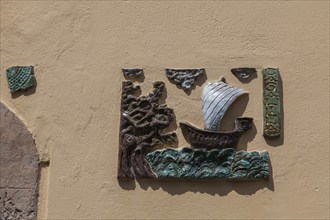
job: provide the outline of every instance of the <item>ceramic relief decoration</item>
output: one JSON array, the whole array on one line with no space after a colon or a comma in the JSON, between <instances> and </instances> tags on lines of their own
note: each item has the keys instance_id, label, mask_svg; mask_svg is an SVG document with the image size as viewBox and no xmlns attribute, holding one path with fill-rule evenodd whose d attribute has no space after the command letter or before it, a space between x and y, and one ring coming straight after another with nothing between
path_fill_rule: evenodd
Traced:
<instances>
[{"instance_id":1,"label":"ceramic relief decoration","mask_svg":"<svg viewBox=\"0 0 330 220\"><path fill-rule=\"evenodd\" d=\"M203 118L205 125L205 129L214 131L218 130L222 119L226 111L237 98L247 92L242 89L237 88L226 83L223 77L217 82L212 82L207 84L204 88L202 95L202 108Z\"/></svg>"},{"instance_id":2,"label":"ceramic relief decoration","mask_svg":"<svg viewBox=\"0 0 330 220\"><path fill-rule=\"evenodd\" d=\"M246 79L252 76L252 75L257 73L256 69L254 68L250 68L244 67L242 68L235 68L231 69L231 72L238 78L242 79Z\"/></svg>"},{"instance_id":3,"label":"ceramic relief decoration","mask_svg":"<svg viewBox=\"0 0 330 220\"><path fill-rule=\"evenodd\" d=\"M206 129L204 130L197 128L189 123L181 122L180 125L181 129L186 140L192 147L198 148L215 149L219 149L236 147L238 143L239 139L241 135L252 127L252 123L253 119L248 117L240 117L235 120L235 129L232 131L217 131L219 130L214 131Z\"/></svg>"},{"instance_id":4,"label":"ceramic relief decoration","mask_svg":"<svg viewBox=\"0 0 330 220\"><path fill-rule=\"evenodd\" d=\"M270 175L269 156L267 152L261 152L253 151L249 152L241 151L237 151L231 148L221 149L216 149L208 150L204 148L198 149L187 147L181 149L167 148L169 149L153 151L145 156L147 160L158 178L171 178L176 179L176 178L199 179L212 178L232 180L268 180Z\"/></svg>"},{"instance_id":5,"label":"ceramic relief decoration","mask_svg":"<svg viewBox=\"0 0 330 220\"><path fill-rule=\"evenodd\" d=\"M165 104L158 104L165 85L163 82L155 82L153 92L146 96L134 96L134 92L140 89L130 81L124 81L122 86L119 157L118 178L142 178L165 179L214 179L212 178L231 180L268 180L270 176L270 163L269 154L264 151L236 151L240 137L252 127L253 119L249 117L240 117L235 120L235 129L231 131L220 131L220 125L222 117L236 99L247 92L242 89L227 84L223 77L220 81L208 83L203 90L201 103L205 129L199 128L186 122L180 122L180 127L186 140L191 145L178 148L173 148L174 144L177 140L175 132L164 133L163 130L168 127L175 117L174 111Z\"/></svg>"},{"instance_id":6,"label":"ceramic relief decoration","mask_svg":"<svg viewBox=\"0 0 330 220\"><path fill-rule=\"evenodd\" d=\"M280 80L279 69L271 68L267 68L262 71L263 79L263 105L264 123L263 127L264 131L264 136L270 138L279 137L281 132L281 118L280 93L281 89Z\"/></svg>"},{"instance_id":7,"label":"ceramic relief decoration","mask_svg":"<svg viewBox=\"0 0 330 220\"><path fill-rule=\"evenodd\" d=\"M180 86L185 90L190 90L194 84L196 79L204 74L205 74L205 69L166 69L166 74L168 78L176 84Z\"/></svg>"},{"instance_id":8,"label":"ceramic relief decoration","mask_svg":"<svg viewBox=\"0 0 330 220\"><path fill-rule=\"evenodd\" d=\"M177 139L176 134L172 132L168 133L163 133L162 130L167 127L174 118L174 112L164 104L163 105L159 104L159 99L161 98L165 84L162 82L155 82L153 92L146 96L137 97L133 94L141 88L137 86L134 86L131 81L123 81L122 86L121 111L120 126L120 140L119 155L118 178L132 178L136 177L153 178L157 178L156 174L152 171L150 166L145 157L146 153L152 150L153 148L163 146L163 144L173 144Z\"/></svg>"},{"instance_id":9,"label":"ceramic relief decoration","mask_svg":"<svg viewBox=\"0 0 330 220\"><path fill-rule=\"evenodd\" d=\"M12 93L16 92L20 90L25 90L30 88L36 85L36 80L33 74L33 66L14 66L7 69L6 72L9 88Z\"/></svg>"},{"instance_id":10,"label":"ceramic relief decoration","mask_svg":"<svg viewBox=\"0 0 330 220\"><path fill-rule=\"evenodd\" d=\"M122 71L125 77L130 78L137 78L142 76L143 74L143 70L139 68L123 68Z\"/></svg>"}]
</instances>

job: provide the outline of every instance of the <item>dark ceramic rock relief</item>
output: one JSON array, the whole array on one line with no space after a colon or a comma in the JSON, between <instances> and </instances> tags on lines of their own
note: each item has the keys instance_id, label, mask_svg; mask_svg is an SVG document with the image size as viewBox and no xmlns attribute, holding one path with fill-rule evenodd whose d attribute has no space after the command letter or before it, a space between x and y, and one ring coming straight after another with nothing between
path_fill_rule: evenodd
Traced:
<instances>
[{"instance_id":1,"label":"dark ceramic rock relief","mask_svg":"<svg viewBox=\"0 0 330 220\"><path fill-rule=\"evenodd\" d=\"M137 78L142 76L143 75L143 71L142 69L134 68L126 68L122 69L124 76L130 78Z\"/></svg>"},{"instance_id":2,"label":"dark ceramic rock relief","mask_svg":"<svg viewBox=\"0 0 330 220\"><path fill-rule=\"evenodd\" d=\"M201 76L201 75L205 74L205 70L203 69L166 69L166 73L167 77L171 80L176 84L180 86L185 90L190 90L194 84L197 77Z\"/></svg>"},{"instance_id":3,"label":"dark ceramic rock relief","mask_svg":"<svg viewBox=\"0 0 330 220\"><path fill-rule=\"evenodd\" d=\"M0 139L0 172L1 176L0 181L0 219L37 219L38 185L39 167L37 150L32 136L20 119L4 105L0 102L0 116L1 120L0 127L1 132Z\"/></svg>"},{"instance_id":4,"label":"dark ceramic rock relief","mask_svg":"<svg viewBox=\"0 0 330 220\"><path fill-rule=\"evenodd\" d=\"M139 90L139 86L134 86L131 81L126 81L122 83L121 119L120 124L120 142L119 157L118 178L132 178L137 177L154 178L155 176L145 158L145 154L156 146L161 146L164 144L174 144L177 140L176 134L172 132L168 133L162 133L163 129L169 126L170 122L174 119L174 112L164 104L162 105L158 103L162 95L165 86L163 82L155 82L153 92L146 96L142 96L138 97L134 95L135 91Z\"/></svg>"},{"instance_id":5,"label":"dark ceramic rock relief","mask_svg":"<svg viewBox=\"0 0 330 220\"><path fill-rule=\"evenodd\" d=\"M264 136L269 138L276 137L280 136L281 130L281 121L280 90L281 92L280 85L280 80L279 69L267 68L262 71L263 77L263 104L264 124L263 129L264 127Z\"/></svg>"},{"instance_id":6,"label":"dark ceramic rock relief","mask_svg":"<svg viewBox=\"0 0 330 220\"><path fill-rule=\"evenodd\" d=\"M184 148L180 150L171 148L164 150L158 150L147 154L146 158L158 178L181 178L196 179L211 178L239 180L265 180L269 179L269 157L267 152L245 152L241 151L237 152L233 149L228 148L219 150L215 149L211 150L201 149Z\"/></svg>"},{"instance_id":7,"label":"dark ceramic rock relief","mask_svg":"<svg viewBox=\"0 0 330 220\"><path fill-rule=\"evenodd\" d=\"M250 77L252 75L257 73L256 69L254 68L234 68L230 70L232 71L231 72L238 78L242 79L246 79Z\"/></svg>"},{"instance_id":8,"label":"dark ceramic rock relief","mask_svg":"<svg viewBox=\"0 0 330 220\"><path fill-rule=\"evenodd\" d=\"M33 74L33 66L15 66L8 68L6 71L8 83L11 92L15 92L21 90L25 90L32 87L36 85L36 80Z\"/></svg>"},{"instance_id":9,"label":"dark ceramic rock relief","mask_svg":"<svg viewBox=\"0 0 330 220\"><path fill-rule=\"evenodd\" d=\"M199 129L187 123L180 123L181 129L186 140L192 147L197 148L215 149L232 148L236 147L241 136L245 132L251 128L253 119L247 117L243 118L244 117L235 119L235 127L234 131L225 131L223 132L219 131L215 131L205 130Z\"/></svg>"}]
</instances>

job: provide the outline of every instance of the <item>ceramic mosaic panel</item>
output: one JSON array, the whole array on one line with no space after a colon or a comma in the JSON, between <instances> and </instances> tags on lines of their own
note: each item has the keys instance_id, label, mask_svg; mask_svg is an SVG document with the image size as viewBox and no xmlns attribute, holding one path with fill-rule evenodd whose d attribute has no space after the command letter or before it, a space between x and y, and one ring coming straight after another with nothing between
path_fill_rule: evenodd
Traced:
<instances>
[{"instance_id":1,"label":"ceramic mosaic panel","mask_svg":"<svg viewBox=\"0 0 330 220\"><path fill-rule=\"evenodd\" d=\"M249 117L240 117L235 120L235 129L231 131L220 131L219 127L222 117L230 106L238 97L246 92L242 89L227 84L223 78L219 81L207 84L202 93L202 104L205 128L199 128L189 123L180 122L180 127L187 142L191 145L180 148L167 147L177 142L177 135L173 132L164 133L163 130L167 128L175 117L174 110L164 104L159 103L165 87L164 82L155 82L153 91L145 96L138 96L134 94L141 88L130 81L123 81L122 86L121 114L120 125L120 138L118 172L118 179L129 178L174 179L204 179L249 180L268 180L270 176L270 162L268 153L263 151L237 151L237 147L240 137L252 127L253 119Z\"/></svg>"}]
</instances>

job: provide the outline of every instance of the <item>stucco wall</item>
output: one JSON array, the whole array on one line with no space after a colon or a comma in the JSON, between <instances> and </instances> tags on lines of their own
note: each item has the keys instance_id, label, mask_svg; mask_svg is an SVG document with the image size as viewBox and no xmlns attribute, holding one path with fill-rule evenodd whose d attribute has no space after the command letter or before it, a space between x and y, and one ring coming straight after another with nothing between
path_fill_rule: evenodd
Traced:
<instances>
[{"instance_id":1,"label":"stucco wall","mask_svg":"<svg viewBox=\"0 0 330 220\"><path fill-rule=\"evenodd\" d=\"M200 2L194 1L67 1L1 1L1 100L22 118L33 134L42 160L50 160L50 165L42 169L39 211L39 217L53 219L95 218L186 219L190 218L289 219L329 219L329 1L323 1L217 1ZM178 122L185 120L202 127L201 106L201 84L188 95L166 79L164 68L169 67L205 67L207 76L206 81L215 81L223 74L229 83L248 90L251 95L238 101L224 120L224 129L233 128L232 121L237 115L252 116L255 120L255 128L242 138L239 149L270 151L273 180L266 182L234 183L230 182L146 181L119 183L116 178L121 83L124 79L121 72L121 67L143 67L146 79L142 85L143 93L151 92L153 81L160 80L166 82L167 94L166 103L175 110ZM260 71L264 67L279 67L283 81L284 133L281 139L266 142L262 135L262 79ZM19 96L11 96L5 77L5 69L14 65L34 65L38 84L36 90ZM249 66L258 68L258 77L247 84L242 84L229 72L232 67ZM174 126L179 136L179 146L187 145L178 127Z\"/></svg>"}]
</instances>

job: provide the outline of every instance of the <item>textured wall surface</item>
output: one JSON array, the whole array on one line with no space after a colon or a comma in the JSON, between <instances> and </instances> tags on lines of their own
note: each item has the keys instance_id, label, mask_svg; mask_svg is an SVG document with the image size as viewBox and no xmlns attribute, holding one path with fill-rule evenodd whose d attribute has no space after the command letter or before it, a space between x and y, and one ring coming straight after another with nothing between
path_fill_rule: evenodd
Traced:
<instances>
[{"instance_id":1,"label":"textured wall surface","mask_svg":"<svg viewBox=\"0 0 330 220\"><path fill-rule=\"evenodd\" d=\"M290 219L325 219L329 217L329 1L252 1L211 1L207 2L187 1L108 1L1 1L1 100L22 118L34 136L41 160L50 160L50 165L42 170L39 216L53 219L96 218L185 219L189 218ZM201 90L206 81L214 81L224 74L228 83L249 91L250 95L239 99L223 120L222 129L233 129L233 119L240 115L253 117L255 126L240 139L239 150L269 150L272 166L272 179L268 182L233 183L229 182L152 181L120 182L116 180L121 80L124 80L121 67L143 67L145 75L142 91L147 94L152 88L152 82L162 80L166 83L167 93L166 103L175 110L177 123L185 120L202 128L201 103ZM266 141L262 135L262 82L261 71L262 67L279 67L283 82L284 133L280 139ZM15 65L33 65L38 85L35 90L11 96L5 77L5 69ZM189 95L169 82L165 74L165 68L205 68L207 77L198 81L195 89ZM231 68L243 66L254 67L258 70L258 77L243 85L230 71ZM187 146L179 127L172 125L179 135L179 147Z\"/></svg>"},{"instance_id":2,"label":"textured wall surface","mask_svg":"<svg viewBox=\"0 0 330 220\"><path fill-rule=\"evenodd\" d=\"M4 105L0 101L0 117L1 121L0 128L0 220L15 219L28 219L30 220L37 219L38 188L39 166L37 149L31 134L20 119Z\"/></svg>"}]
</instances>

